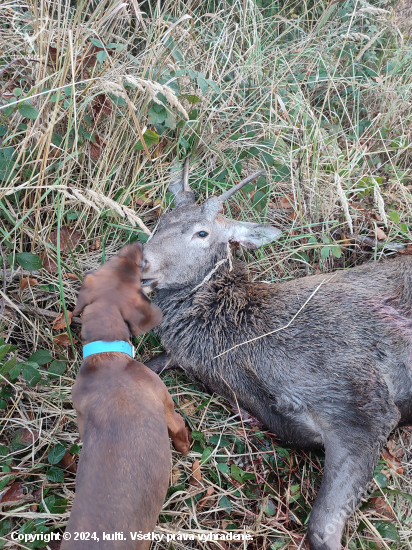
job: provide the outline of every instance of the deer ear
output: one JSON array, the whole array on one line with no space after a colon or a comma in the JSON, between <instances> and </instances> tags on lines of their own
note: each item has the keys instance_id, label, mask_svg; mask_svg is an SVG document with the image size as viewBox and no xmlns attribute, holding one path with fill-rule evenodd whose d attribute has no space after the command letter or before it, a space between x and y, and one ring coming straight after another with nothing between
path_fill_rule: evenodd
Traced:
<instances>
[{"instance_id":1,"label":"deer ear","mask_svg":"<svg viewBox=\"0 0 412 550\"><path fill-rule=\"evenodd\" d=\"M270 243L278 239L282 232L278 229L269 224L262 224L246 222L237 222L231 221L228 226L227 230L229 233L229 241L233 242L237 242L243 246L250 249L256 249L262 246Z\"/></svg>"}]
</instances>

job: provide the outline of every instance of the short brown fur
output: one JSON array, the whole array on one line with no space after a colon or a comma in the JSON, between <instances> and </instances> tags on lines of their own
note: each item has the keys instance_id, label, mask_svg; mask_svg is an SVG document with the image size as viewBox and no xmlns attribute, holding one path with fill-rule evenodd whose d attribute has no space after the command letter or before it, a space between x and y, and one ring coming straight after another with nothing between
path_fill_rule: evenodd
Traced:
<instances>
[{"instance_id":1,"label":"short brown fur","mask_svg":"<svg viewBox=\"0 0 412 550\"><path fill-rule=\"evenodd\" d=\"M187 455L190 445L188 432L181 417L174 410L173 401L161 379L144 365L121 352L90 355L83 362L72 390L73 403L77 413L79 429L83 444L76 480L76 497L66 531L72 535L71 539L62 543L61 550L83 549L141 550L150 548L150 540L133 541L130 533L149 533L153 531L167 491L171 458L168 434L179 452ZM81 288L74 314L83 313L82 339L85 343L98 340L111 341L129 339L129 330L134 334L142 334L158 324L162 317L160 309L143 295L140 289L141 246L137 243L123 248L117 257L104 264L97 272L87 275ZM100 540L75 540L75 532L95 533ZM105 536L121 532L123 540L104 540Z\"/></svg>"}]
</instances>

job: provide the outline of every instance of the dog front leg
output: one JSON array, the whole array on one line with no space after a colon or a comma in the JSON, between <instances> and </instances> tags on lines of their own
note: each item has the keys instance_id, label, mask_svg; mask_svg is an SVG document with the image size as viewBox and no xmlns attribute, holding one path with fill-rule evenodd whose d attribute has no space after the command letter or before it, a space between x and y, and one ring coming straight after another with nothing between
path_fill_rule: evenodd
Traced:
<instances>
[{"instance_id":1,"label":"dog front leg","mask_svg":"<svg viewBox=\"0 0 412 550\"><path fill-rule=\"evenodd\" d=\"M174 410L174 403L172 398L168 392L166 392L165 409L166 418L169 436L172 440L176 450L185 455L189 453L191 442L190 430L186 427L182 417Z\"/></svg>"}]
</instances>

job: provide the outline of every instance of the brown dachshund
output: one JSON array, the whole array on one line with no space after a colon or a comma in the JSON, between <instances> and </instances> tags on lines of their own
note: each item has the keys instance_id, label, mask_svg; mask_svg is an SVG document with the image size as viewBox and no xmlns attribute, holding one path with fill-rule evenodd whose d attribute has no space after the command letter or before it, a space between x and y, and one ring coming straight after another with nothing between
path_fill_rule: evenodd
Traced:
<instances>
[{"instance_id":1,"label":"brown dachshund","mask_svg":"<svg viewBox=\"0 0 412 550\"><path fill-rule=\"evenodd\" d=\"M125 353L118 352L95 353L84 359L72 390L73 403L76 410L80 435L84 442L77 472L75 500L65 535L71 539L63 541L61 550L82 549L141 550L150 548L151 540L137 540L139 536L152 533L165 498L169 480L171 459L169 435L178 451L188 454L190 445L189 434L180 415L175 412L172 399L160 377ZM123 247L118 256L104 264L99 270L86 276L81 288L74 315L82 313L82 339L84 344L97 341L128 341L130 333L143 334L157 325L162 319L161 310L144 295L140 288L141 244L136 243Z\"/></svg>"}]
</instances>

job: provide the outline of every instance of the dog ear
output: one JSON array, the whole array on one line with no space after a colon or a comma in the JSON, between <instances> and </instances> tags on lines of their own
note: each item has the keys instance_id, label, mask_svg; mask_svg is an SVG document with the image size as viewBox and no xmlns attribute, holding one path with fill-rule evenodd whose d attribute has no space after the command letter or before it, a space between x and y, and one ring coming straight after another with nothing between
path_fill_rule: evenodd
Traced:
<instances>
[{"instance_id":1,"label":"dog ear","mask_svg":"<svg viewBox=\"0 0 412 550\"><path fill-rule=\"evenodd\" d=\"M140 267L142 260L142 244L138 241L136 241L131 244L125 246L121 248L118 254L118 257L127 259L133 262Z\"/></svg>"},{"instance_id":2,"label":"dog ear","mask_svg":"<svg viewBox=\"0 0 412 550\"><path fill-rule=\"evenodd\" d=\"M161 309L147 298L142 291L139 291L137 297L133 302L132 305L124 316L125 321L128 323L131 333L135 335L140 335L145 333L157 326L162 321L163 315Z\"/></svg>"},{"instance_id":3,"label":"dog ear","mask_svg":"<svg viewBox=\"0 0 412 550\"><path fill-rule=\"evenodd\" d=\"M83 281L79 293L77 300L76 305L73 311L73 316L78 316L83 311L85 307L91 303L91 291L93 275L88 273Z\"/></svg>"}]
</instances>

